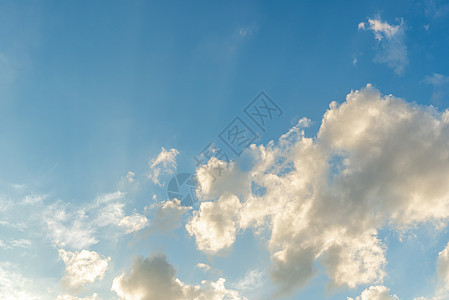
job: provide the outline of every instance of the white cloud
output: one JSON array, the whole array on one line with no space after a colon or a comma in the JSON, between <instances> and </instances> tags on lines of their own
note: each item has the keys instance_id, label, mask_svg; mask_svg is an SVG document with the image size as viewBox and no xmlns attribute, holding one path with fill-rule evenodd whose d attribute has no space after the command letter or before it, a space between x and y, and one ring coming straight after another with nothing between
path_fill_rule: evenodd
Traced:
<instances>
[{"instance_id":1,"label":"white cloud","mask_svg":"<svg viewBox=\"0 0 449 300\"><path fill-rule=\"evenodd\" d=\"M449 111L440 113L432 108L410 104L401 99L391 96L383 96L368 84L363 90L351 92L342 104L332 103L324 116L316 138L305 138L303 128L310 122L303 120L275 143L250 147L249 152L256 163L247 173L246 182L241 182L234 188L241 193L240 199L228 193L233 193L232 186L227 186L223 195L216 202L203 202L186 227L190 234L195 236L198 250L211 254L232 246L237 233L249 228L254 229L256 234L264 231L270 234L268 245L272 262L270 276L279 288L277 295L288 295L306 284L318 271L315 266L317 262L322 265L330 280L330 287L354 287L364 284L381 283L385 274L384 270L386 246L377 238L377 230L387 224L393 229L406 230L424 222L444 224L449 217ZM265 189L264 194L253 194L249 187L245 193L241 186L250 186L251 182ZM212 194L221 188L213 185L206 194ZM210 181L203 182L199 175L199 184L209 185Z\"/></svg>"},{"instance_id":2,"label":"white cloud","mask_svg":"<svg viewBox=\"0 0 449 300\"><path fill-rule=\"evenodd\" d=\"M397 25L391 25L386 22L384 22L379 18L375 19L368 19L367 23L362 22L358 24L358 30L371 30L374 34L375 38L379 43L380 48L375 58L375 62L384 63L391 68L393 68L397 74L402 74L405 68L408 64L407 48L405 44L405 26L403 20Z\"/></svg>"},{"instance_id":3,"label":"white cloud","mask_svg":"<svg viewBox=\"0 0 449 300\"><path fill-rule=\"evenodd\" d=\"M63 279L63 283L69 287L77 289L88 283L92 283L96 280L102 280L105 272L106 272L110 259L108 256L107 258L100 256L97 252L93 251L83 250L79 252L72 252L61 249L59 251L59 255L66 265L66 273Z\"/></svg>"},{"instance_id":4,"label":"white cloud","mask_svg":"<svg viewBox=\"0 0 449 300\"><path fill-rule=\"evenodd\" d=\"M132 214L134 215L123 217L118 225L126 229L126 233L128 233L135 232L140 230L146 226L148 222L148 219L144 216L137 213Z\"/></svg>"},{"instance_id":5,"label":"white cloud","mask_svg":"<svg viewBox=\"0 0 449 300\"><path fill-rule=\"evenodd\" d=\"M173 148L167 151L162 146L162 150L157 157L150 162L150 167L151 171L148 176L155 184L162 185L159 177L164 174L173 174L176 170L177 165L176 162L176 157L179 153L179 151Z\"/></svg>"},{"instance_id":6,"label":"white cloud","mask_svg":"<svg viewBox=\"0 0 449 300\"><path fill-rule=\"evenodd\" d=\"M6 249L21 248L27 248L31 246L31 241L30 241L26 239L20 239L16 240L6 241L0 240L0 248Z\"/></svg>"},{"instance_id":7,"label":"white cloud","mask_svg":"<svg viewBox=\"0 0 449 300\"><path fill-rule=\"evenodd\" d=\"M235 284L232 285L232 287L240 291L244 291L253 290L259 288L263 286L263 284L265 273L262 271L258 269L254 269L247 272L247 274L242 279Z\"/></svg>"},{"instance_id":8,"label":"white cloud","mask_svg":"<svg viewBox=\"0 0 449 300\"><path fill-rule=\"evenodd\" d=\"M125 195L126 194L120 191L115 191L117 192L110 193L106 193L102 194L97 197L96 198L94 203L95 204L90 207L97 207L102 205L105 204L121 200L124 198Z\"/></svg>"},{"instance_id":9,"label":"white cloud","mask_svg":"<svg viewBox=\"0 0 449 300\"><path fill-rule=\"evenodd\" d=\"M35 300L43 298L33 291L35 288L33 285L33 281L29 278L24 277L22 274L14 270L13 266L7 263L0 263L0 291L1 299L6 300L15 300L20 299Z\"/></svg>"},{"instance_id":10,"label":"white cloud","mask_svg":"<svg viewBox=\"0 0 449 300\"><path fill-rule=\"evenodd\" d=\"M229 192L239 195L247 192L249 188L248 179L248 174L240 170L233 161L228 162L222 161L213 156L206 164L202 165L197 169L196 173L198 185L196 193L200 200L209 200L217 198L226 193Z\"/></svg>"},{"instance_id":11,"label":"white cloud","mask_svg":"<svg viewBox=\"0 0 449 300\"><path fill-rule=\"evenodd\" d=\"M372 286L367 289L363 291L361 295L356 297L355 300L396 300L400 300L399 299L396 295L390 296L390 289L384 286L379 285L377 286ZM354 300L353 298L348 298L348 300Z\"/></svg>"},{"instance_id":12,"label":"white cloud","mask_svg":"<svg viewBox=\"0 0 449 300\"><path fill-rule=\"evenodd\" d=\"M435 294L432 300L443 300L449 298L449 242L443 251L439 252L437 263L437 268L438 284L436 289Z\"/></svg>"},{"instance_id":13,"label":"white cloud","mask_svg":"<svg viewBox=\"0 0 449 300\"><path fill-rule=\"evenodd\" d=\"M193 217L186 226L189 234L195 237L198 249L204 252L213 254L229 248L235 240L237 228L237 218L241 205L238 198L233 195L224 195L214 202L202 202L199 211L195 211Z\"/></svg>"},{"instance_id":14,"label":"white cloud","mask_svg":"<svg viewBox=\"0 0 449 300\"><path fill-rule=\"evenodd\" d=\"M148 219L144 216L135 212L131 215L126 215L124 210L125 204L123 202L125 193L119 191L100 195L91 203L80 208L60 201L47 206L43 214L43 220L46 224L48 230L47 235L57 247L68 247L79 250L85 249L98 242L97 235L102 233L108 237L115 236L140 230L147 224ZM112 236L110 231L106 233L99 231L110 226L117 228L124 228L120 231L116 231Z\"/></svg>"},{"instance_id":15,"label":"white cloud","mask_svg":"<svg viewBox=\"0 0 449 300\"><path fill-rule=\"evenodd\" d=\"M88 217L83 209L78 210L69 210L61 203L55 203L48 206L43 216L43 219L47 226L48 232L47 231L48 236L57 246L62 247L68 246L77 249L87 248L87 247L98 242L94 235L95 231L91 224L87 222Z\"/></svg>"},{"instance_id":16,"label":"white cloud","mask_svg":"<svg viewBox=\"0 0 449 300\"><path fill-rule=\"evenodd\" d=\"M135 173L131 171L128 172L126 177L129 183L133 183L134 181L134 179Z\"/></svg>"},{"instance_id":17,"label":"white cloud","mask_svg":"<svg viewBox=\"0 0 449 300\"><path fill-rule=\"evenodd\" d=\"M145 259L138 257L134 262L131 270L129 274L122 274L114 279L111 290L115 292L120 299L151 300L157 300L161 299L168 300L214 300L231 299L235 300L242 299L236 291L226 289L224 284L225 280L221 278L215 282L209 281L202 281L201 286L191 285L184 283L176 277L176 270L167 261L165 255L153 255Z\"/></svg>"},{"instance_id":18,"label":"white cloud","mask_svg":"<svg viewBox=\"0 0 449 300\"><path fill-rule=\"evenodd\" d=\"M212 268L208 265L204 263L197 263L196 267L206 272L210 271Z\"/></svg>"},{"instance_id":19,"label":"white cloud","mask_svg":"<svg viewBox=\"0 0 449 300\"><path fill-rule=\"evenodd\" d=\"M125 205L124 203L116 202L112 202L114 203L109 203L103 206L99 209L96 212L97 215L95 221L94 221L97 226L102 227L107 226L113 224L119 224L124 217L124 211L123 209Z\"/></svg>"},{"instance_id":20,"label":"white cloud","mask_svg":"<svg viewBox=\"0 0 449 300\"><path fill-rule=\"evenodd\" d=\"M438 277L440 281L441 282L449 288L449 242L445 249L440 252L438 257L437 264L437 271Z\"/></svg>"},{"instance_id":21,"label":"white cloud","mask_svg":"<svg viewBox=\"0 0 449 300\"><path fill-rule=\"evenodd\" d=\"M414 298L414 300L444 300L449 299L449 242L445 248L439 253L436 264L436 272L438 280L435 288L433 296L429 297L422 297Z\"/></svg>"},{"instance_id":22,"label":"white cloud","mask_svg":"<svg viewBox=\"0 0 449 300\"><path fill-rule=\"evenodd\" d=\"M22 205L32 205L40 203L43 203L41 202L49 196L46 195L28 195L19 203Z\"/></svg>"},{"instance_id":23,"label":"white cloud","mask_svg":"<svg viewBox=\"0 0 449 300\"><path fill-rule=\"evenodd\" d=\"M12 223L8 221L4 220L0 220L0 225L3 226L7 227L20 231L24 231L24 228L26 228L26 225L23 223Z\"/></svg>"}]
</instances>

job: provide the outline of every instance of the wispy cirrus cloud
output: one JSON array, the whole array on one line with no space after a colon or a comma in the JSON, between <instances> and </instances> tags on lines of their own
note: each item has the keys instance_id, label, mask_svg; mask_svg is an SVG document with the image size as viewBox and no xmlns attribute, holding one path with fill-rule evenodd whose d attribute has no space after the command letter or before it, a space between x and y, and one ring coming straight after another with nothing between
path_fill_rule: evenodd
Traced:
<instances>
[{"instance_id":1,"label":"wispy cirrus cloud","mask_svg":"<svg viewBox=\"0 0 449 300\"><path fill-rule=\"evenodd\" d=\"M431 75L426 75L422 82L426 83L427 84L432 85L433 89L432 97L431 99L436 102L437 102L441 101L444 97L449 95L449 76L446 76L438 73L434 73Z\"/></svg>"},{"instance_id":2,"label":"wispy cirrus cloud","mask_svg":"<svg viewBox=\"0 0 449 300\"><path fill-rule=\"evenodd\" d=\"M90 204L79 207L59 201L51 204L47 206L43 215L43 219L47 228L47 234L50 239L56 246L65 248L68 247L79 250L87 248L99 242L97 234L101 229L108 228L115 228L120 230L113 231L113 236L129 233L140 230L148 224L148 220L145 216L135 212L130 215L126 215L124 199L126 194L119 191L111 193L101 194ZM110 232L103 237L110 238Z\"/></svg>"},{"instance_id":3,"label":"wispy cirrus cloud","mask_svg":"<svg viewBox=\"0 0 449 300\"><path fill-rule=\"evenodd\" d=\"M165 150L162 146L162 150L157 157L151 160L150 165L150 172L148 176L154 183L158 185L162 185L160 181L160 176L167 174L173 174L176 170L177 165L176 162L176 158L179 153L179 151L173 148L169 150Z\"/></svg>"},{"instance_id":4,"label":"wispy cirrus cloud","mask_svg":"<svg viewBox=\"0 0 449 300\"><path fill-rule=\"evenodd\" d=\"M376 40L377 40L379 49L374 59L375 62L386 64L390 68L394 69L395 73L399 75L403 74L405 68L409 62L408 60L407 47L405 43L405 22L401 19L398 25L392 25L383 21L379 18L373 18L375 19L370 19L366 22L362 22L358 24L358 30L369 30L373 32Z\"/></svg>"}]
</instances>

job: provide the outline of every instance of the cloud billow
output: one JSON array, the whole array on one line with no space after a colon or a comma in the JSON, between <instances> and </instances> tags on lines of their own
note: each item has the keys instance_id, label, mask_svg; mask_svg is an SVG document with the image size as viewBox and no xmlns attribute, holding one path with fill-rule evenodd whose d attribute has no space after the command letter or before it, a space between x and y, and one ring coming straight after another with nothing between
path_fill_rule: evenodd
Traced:
<instances>
[{"instance_id":1,"label":"cloud billow","mask_svg":"<svg viewBox=\"0 0 449 300\"><path fill-rule=\"evenodd\" d=\"M239 233L246 229L253 229L256 235L260 232L269 232L268 248L272 262L270 276L278 288L276 296L290 295L308 283L317 272L316 263L320 264L328 275L330 288L353 288L367 284L381 284L386 274L385 270L387 246L378 238L378 230L386 225L395 230L402 231L430 221L437 226L445 225L449 216L449 110L441 113L430 107L419 106L390 95L384 96L369 84L359 91L350 92L343 103L332 102L323 117L318 134L313 138L305 137L303 128L309 123L303 119L276 143L271 142L266 145L252 145L247 154L257 163L243 175L236 165L227 170L239 174L240 181L229 184L234 176L227 176L222 180L230 182L213 182L201 176L204 172L198 170L199 190L203 199L200 209L186 226L190 234L195 238L199 250L213 255L231 247ZM384 286L379 286L365 293L370 294L376 293L390 297ZM251 193L250 187L252 182L266 189L262 195ZM207 201L217 199L217 190L222 194L216 201Z\"/></svg>"}]
</instances>

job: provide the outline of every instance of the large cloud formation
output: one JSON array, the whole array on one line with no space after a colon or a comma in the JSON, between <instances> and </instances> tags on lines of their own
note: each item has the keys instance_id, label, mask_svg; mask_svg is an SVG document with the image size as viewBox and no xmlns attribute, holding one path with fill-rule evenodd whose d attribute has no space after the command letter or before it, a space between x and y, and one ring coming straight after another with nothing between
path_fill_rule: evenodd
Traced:
<instances>
[{"instance_id":1,"label":"large cloud formation","mask_svg":"<svg viewBox=\"0 0 449 300\"><path fill-rule=\"evenodd\" d=\"M441 113L430 107L419 106L390 95L383 96L370 84L361 90L351 92L342 104L332 103L324 116L316 138L305 137L303 128L308 125L308 120L302 120L275 143L271 142L266 145L252 145L245 155L253 161L253 167L243 175L236 165L226 168L227 175L215 181L208 179L203 165L198 171L199 195L202 201L200 209L186 226L189 233L195 237L199 250L212 254L231 247L238 233L246 229L252 229L256 234L269 233L268 247L272 262L271 278L278 287L277 296L289 295L304 285L317 273L316 262L323 266L330 280L329 286L354 288L360 284L379 284L385 275L384 268L386 247L378 237L378 229L387 224L394 229L403 230L425 222L432 222L438 225L445 224L449 214L449 111ZM238 175L239 181L229 185L233 172ZM210 164L218 164L214 159ZM254 186L260 187L256 193Z\"/></svg>"}]
</instances>

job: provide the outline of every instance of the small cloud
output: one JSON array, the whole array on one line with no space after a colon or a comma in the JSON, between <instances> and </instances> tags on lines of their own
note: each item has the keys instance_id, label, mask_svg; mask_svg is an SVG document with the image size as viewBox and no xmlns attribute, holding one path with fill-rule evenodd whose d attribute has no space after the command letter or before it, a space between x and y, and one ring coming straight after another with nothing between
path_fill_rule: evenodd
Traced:
<instances>
[{"instance_id":1,"label":"small cloud","mask_svg":"<svg viewBox=\"0 0 449 300\"><path fill-rule=\"evenodd\" d=\"M133 183L134 181L134 179L135 173L131 171L128 172L126 177L129 183Z\"/></svg>"},{"instance_id":2,"label":"small cloud","mask_svg":"<svg viewBox=\"0 0 449 300\"><path fill-rule=\"evenodd\" d=\"M6 249L23 248L29 248L31 245L31 241L30 241L26 239L20 239L18 240L4 241L0 240L0 248Z\"/></svg>"},{"instance_id":3,"label":"small cloud","mask_svg":"<svg viewBox=\"0 0 449 300\"><path fill-rule=\"evenodd\" d=\"M432 76L427 75L424 79L423 81L426 83L436 86L438 86L445 85L449 83L449 76L445 76L441 74L435 73L434 72Z\"/></svg>"},{"instance_id":4,"label":"small cloud","mask_svg":"<svg viewBox=\"0 0 449 300\"><path fill-rule=\"evenodd\" d=\"M390 68L394 69L395 73L399 75L403 73L404 69L408 64L407 48L405 44L405 26L403 20L397 25L391 25L386 22L384 22L380 18L370 19L366 22L362 22L358 24L358 30L369 30L373 32L375 38L379 44L379 51L376 55L374 61L380 63L385 63Z\"/></svg>"},{"instance_id":5,"label":"small cloud","mask_svg":"<svg viewBox=\"0 0 449 300\"><path fill-rule=\"evenodd\" d=\"M137 213L133 214L135 215L130 216L126 216L120 221L119 226L126 229L126 233L130 233L138 231L145 227L148 223L148 219L143 215L141 215Z\"/></svg>"},{"instance_id":6,"label":"small cloud","mask_svg":"<svg viewBox=\"0 0 449 300\"><path fill-rule=\"evenodd\" d=\"M352 62L352 63L355 67L357 65L359 61L359 57L362 56L362 52L358 52L360 53L353 54L352 59L353 57Z\"/></svg>"},{"instance_id":7,"label":"small cloud","mask_svg":"<svg viewBox=\"0 0 449 300\"><path fill-rule=\"evenodd\" d=\"M21 202L22 205L32 205L40 203L43 203L41 202L49 196L46 195L27 195Z\"/></svg>"},{"instance_id":8,"label":"small cloud","mask_svg":"<svg viewBox=\"0 0 449 300\"><path fill-rule=\"evenodd\" d=\"M202 263L197 263L196 267L201 270L205 272L207 272L211 270L211 267L209 265Z\"/></svg>"},{"instance_id":9,"label":"small cloud","mask_svg":"<svg viewBox=\"0 0 449 300\"><path fill-rule=\"evenodd\" d=\"M14 224L4 220L0 220L0 225L3 226L15 229L20 231L24 231L24 228L26 228L25 224L21 223L14 223Z\"/></svg>"},{"instance_id":10,"label":"small cloud","mask_svg":"<svg viewBox=\"0 0 449 300\"><path fill-rule=\"evenodd\" d=\"M161 186L160 178L159 177L164 174L173 174L176 170L177 166L176 161L176 157L179 153L179 151L173 148L167 151L162 146L162 150L157 157L150 162L150 166L151 172L148 176L154 183Z\"/></svg>"},{"instance_id":11,"label":"small cloud","mask_svg":"<svg viewBox=\"0 0 449 300\"><path fill-rule=\"evenodd\" d=\"M63 278L63 282L67 287L77 289L88 283L91 283L97 280L102 280L111 259L110 257L103 257L94 251L83 250L80 252L71 252L60 249L59 252L59 256L64 262L66 266L66 273Z\"/></svg>"},{"instance_id":12,"label":"small cloud","mask_svg":"<svg viewBox=\"0 0 449 300\"><path fill-rule=\"evenodd\" d=\"M431 76L429 76L429 75L424 78L422 82L433 86L433 90L432 99L434 102L438 102L445 96L449 94L449 76L445 76L441 74L435 73Z\"/></svg>"},{"instance_id":13,"label":"small cloud","mask_svg":"<svg viewBox=\"0 0 449 300\"><path fill-rule=\"evenodd\" d=\"M14 184L10 185L13 186L11 187L17 190L22 190L26 188L27 186L24 184Z\"/></svg>"},{"instance_id":14,"label":"small cloud","mask_svg":"<svg viewBox=\"0 0 449 300\"><path fill-rule=\"evenodd\" d=\"M443 17L447 14L449 13L449 4L445 4L437 3L441 1L430 0L428 1L424 1L424 5L425 5L424 9L424 13L429 17L433 18L434 19L438 19Z\"/></svg>"},{"instance_id":15,"label":"small cloud","mask_svg":"<svg viewBox=\"0 0 449 300\"><path fill-rule=\"evenodd\" d=\"M112 202L123 199L123 198L125 195L126 194L120 191L115 191L117 192L109 193L105 193L100 195L96 197L96 205L97 207L103 204L110 202Z\"/></svg>"},{"instance_id":16,"label":"small cloud","mask_svg":"<svg viewBox=\"0 0 449 300\"><path fill-rule=\"evenodd\" d=\"M257 26L253 25L254 26L241 27L239 30L239 35L243 37L245 37L251 35L258 30Z\"/></svg>"},{"instance_id":17,"label":"small cloud","mask_svg":"<svg viewBox=\"0 0 449 300\"><path fill-rule=\"evenodd\" d=\"M238 289L236 290L243 291L254 290L263 286L264 276L265 275L263 271L256 269L249 271L240 281L233 285L233 288Z\"/></svg>"}]
</instances>

